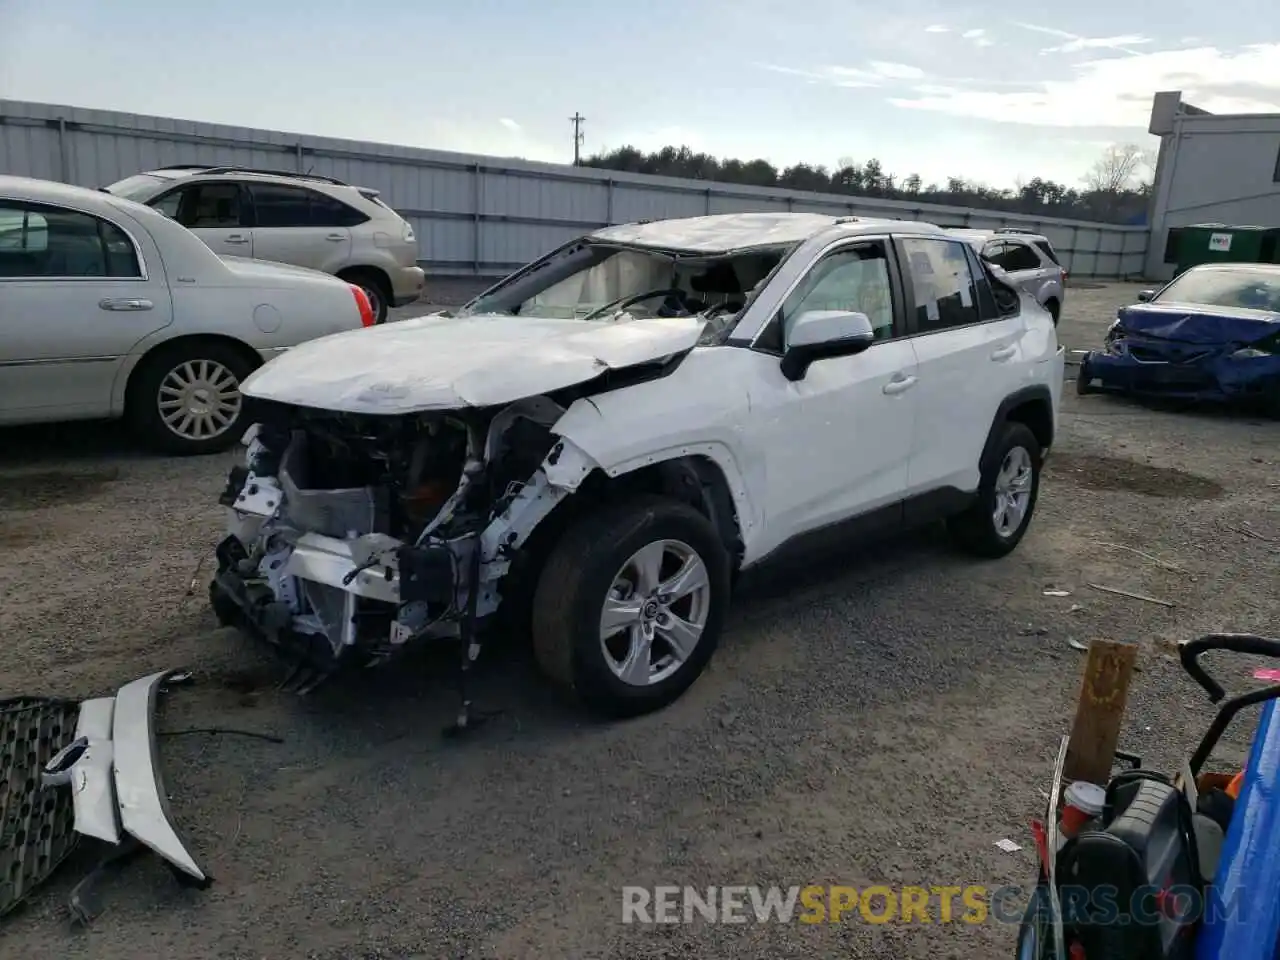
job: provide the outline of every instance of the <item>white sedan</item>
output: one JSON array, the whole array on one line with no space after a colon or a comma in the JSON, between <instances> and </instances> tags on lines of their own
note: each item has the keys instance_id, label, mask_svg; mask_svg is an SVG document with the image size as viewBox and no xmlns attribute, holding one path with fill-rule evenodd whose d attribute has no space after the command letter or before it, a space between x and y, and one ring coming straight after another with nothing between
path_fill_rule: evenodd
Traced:
<instances>
[{"instance_id":1,"label":"white sedan","mask_svg":"<svg viewBox=\"0 0 1280 960\"><path fill-rule=\"evenodd\" d=\"M217 255L189 230L148 207L101 192L49 181L0 176L0 425L125 417L149 446L173 454L203 454L225 449L239 440L249 423L239 385L250 373L277 354L304 341L373 324L374 316L362 289L318 271Z\"/></svg>"}]
</instances>

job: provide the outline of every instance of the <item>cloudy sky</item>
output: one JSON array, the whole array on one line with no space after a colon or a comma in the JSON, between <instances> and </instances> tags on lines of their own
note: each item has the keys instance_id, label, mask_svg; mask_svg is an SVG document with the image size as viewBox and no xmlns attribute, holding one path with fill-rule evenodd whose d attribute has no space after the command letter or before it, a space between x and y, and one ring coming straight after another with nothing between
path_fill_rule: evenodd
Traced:
<instances>
[{"instance_id":1,"label":"cloudy sky","mask_svg":"<svg viewBox=\"0 0 1280 960\"><path fill-rule=\"evenodd\" d=\"M1188 100L1214 112L1280 111L1280 23L1272 0L1249 0L1044 3L920 0L654 0L628 4L581 0L361 0L227 0L213 5L166 1L0 0L0 97L79 105L437 148L564 162L572 156L571 114L582 113L587 152L631 144L650 150L672 142L723 156L833 165L842 157L879 159L888 172L939 181L957 175L1003 187L1039 175L1075 184L1106 145L1120 140L1155 145L1145 130L1154 91L1181 88Z\"/></svg>"}]
</instances>

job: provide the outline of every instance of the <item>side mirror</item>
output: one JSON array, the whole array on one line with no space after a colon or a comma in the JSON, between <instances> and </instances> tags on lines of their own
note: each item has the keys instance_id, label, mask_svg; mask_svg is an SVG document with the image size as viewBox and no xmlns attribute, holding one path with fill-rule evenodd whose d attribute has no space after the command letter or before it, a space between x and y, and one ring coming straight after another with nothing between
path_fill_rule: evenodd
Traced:
<instances>
[{"instance_id":1,"label":"side mirror","mask_svg":"<svg viewBox=\"0 0 1280 960\"><path fill-rule=\"evenodd\" d=\"M1154 297L1157 291L1149 289L1141 291L1137 294L1137 298L1138 302L1145 303L1151 301Z\"/></svg>"},{"instance_id":2,"label":"side mirror","mask_svg":"<svg viewBox=\"0 0 1280 960\"><path fill-rule=\"evenodd\" d=\"M792 382L803 379L810 364L820 359L851 355L862 352L875 342L875 333L869 317L865 313L838 311L807 311L794 320L789 331L781 365L782 374Z\"/></svg>"}]
</instances>

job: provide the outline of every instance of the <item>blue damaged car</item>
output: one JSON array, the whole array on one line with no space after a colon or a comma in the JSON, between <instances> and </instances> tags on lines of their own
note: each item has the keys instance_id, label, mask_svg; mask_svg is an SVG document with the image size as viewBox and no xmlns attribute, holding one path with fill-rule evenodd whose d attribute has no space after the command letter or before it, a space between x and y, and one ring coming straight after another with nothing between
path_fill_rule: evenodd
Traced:
<instances>
[{"instance_id":1,"label":"blue damaged car","mask_svg":"<svg viewBox=\"0 0 1280 960\"><path fill-rule=\"evenodd\" d=\"M1240 401L1259 405L1280 417L1280 264L1219 264L1193 266L1158 291L1142 291L1138 303L1121 308L1106 335L1103 348L1083 355L1076 387L1080 394L1103 391L1194 400Z\"/></svg>"}]
</instances>

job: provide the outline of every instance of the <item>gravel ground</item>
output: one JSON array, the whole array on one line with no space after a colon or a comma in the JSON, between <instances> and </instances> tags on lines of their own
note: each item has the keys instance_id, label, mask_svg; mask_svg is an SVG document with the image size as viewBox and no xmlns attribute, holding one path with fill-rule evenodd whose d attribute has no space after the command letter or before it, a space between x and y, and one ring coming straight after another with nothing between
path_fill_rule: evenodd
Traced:
<instances>
[{"instance_id":1,"label":"gravel ground","mask_svg":"<svg viewBox=\"0 0 1280 960\"><path fill-rule=\"evenodd\" d=\"M438 655L424 655L302 699L273 690L281 669L231 631L217 630L199 595L185 597L195 569L219 537L218 493L231 457L178 461L135 455L116 430L85 427L0 432L0 637L0 694L101 695L154 668L192 666L198 682L167 697L163 728L226 726L279 734L285 743L200 734L161 741L175 818L217 882L203 893L180 889L155 859L142 858L103 887L107 911L89 931L71 931L63 903L84 862L71 863L0 930L5 955L26 958L434 958L919 958L1012 956L1014 928L999 924L868 924L622 925L620 887L633 884L1023 884L1034 874L1026 823L1040 805L1057 739L1069 727L1083 659L1068 642L1112 635L1143 646L1123 743L1166 770L1183 759L1209 721L1209 705L1169 657L1169 643L1210 630L1277 632L1277 424L1210 412L1160 409L1069 392L1035 523L1019 551L1003 561L979 564L953 554L935 530L848 556L739 600L713 667L678 704L657 715L611 726L589 722L548 692L523 652L487 666L476 680L478 705L506 711L461 744L440 738L455 706ZM1135 286L1072 287L1062 326L1068 347L1091 346ZM1172 608L1091 590L1089 581L1173 601ZM1226 765L1242 759L1239 734L1221 752ZM994 846L1007 836L1028 847L1010 855Z\"/></svg>"}]
</instances>

